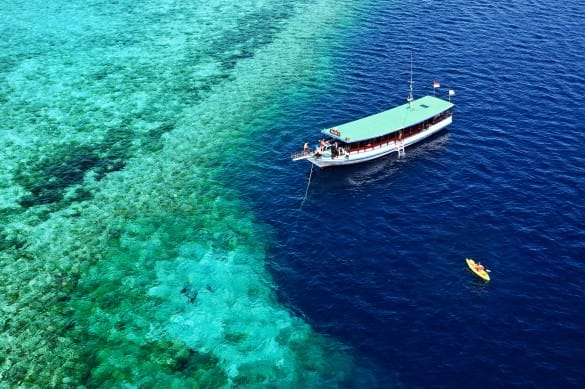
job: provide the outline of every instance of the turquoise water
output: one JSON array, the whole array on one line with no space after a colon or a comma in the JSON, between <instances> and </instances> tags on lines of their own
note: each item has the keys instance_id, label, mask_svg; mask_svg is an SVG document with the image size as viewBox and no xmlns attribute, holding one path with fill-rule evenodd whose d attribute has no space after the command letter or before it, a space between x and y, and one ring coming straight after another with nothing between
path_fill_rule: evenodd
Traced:
<instances>
[{"instance_id":1,"label":"turquoise water","mask_svg":"<svg viewBox=\"0 0 585 389\"><path fill-rule=\"evenodd\" d=\"M258 221L249 204L238 195L232 171L263 156L254 143L254 134L269 132L280 113L283 93L301 100L315 80L326 81L329 75L327 42L349 12L346 4L328 1L286 3L246 0L237 2L162 2L52 1L3 3L0 7L0 83L1 149L0 213L1 217L0 308L0 370L1 386L68 386L215 387L277 383L282 387L336 385L351 379L354 362L341 343L314 331L308 323L278 302L273 281L264 264L272 228Z\"/></svg>"}]
</instances>

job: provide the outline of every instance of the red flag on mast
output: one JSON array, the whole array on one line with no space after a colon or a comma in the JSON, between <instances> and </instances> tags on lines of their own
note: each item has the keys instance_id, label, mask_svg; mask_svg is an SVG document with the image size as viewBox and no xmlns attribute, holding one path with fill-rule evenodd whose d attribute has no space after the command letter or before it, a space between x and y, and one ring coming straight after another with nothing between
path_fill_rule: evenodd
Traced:
<instances>
[{"instance_id":1,"label":"red flag on mast","mask_svg":"<svg viewBox=\"0 0 585 389\"><path fill-rule=\"evenodd\" d=\"M440 87L440 83L438 81L434 81L433 84L433 88L438 88Z\"/></svg>"}]
</instances>

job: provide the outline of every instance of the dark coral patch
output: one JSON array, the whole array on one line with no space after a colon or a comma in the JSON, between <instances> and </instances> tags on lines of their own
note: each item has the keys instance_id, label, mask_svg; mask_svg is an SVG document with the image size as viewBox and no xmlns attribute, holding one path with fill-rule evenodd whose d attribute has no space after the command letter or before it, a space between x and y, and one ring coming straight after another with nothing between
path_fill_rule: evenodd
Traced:
<instances>
[{"instance_id":1,"label":"dark coral patch","mask_svg":"<svg viewBox=\"0 0 585 389\"><path fill-rule=\"evenodd\" d=\"M87 172L93 170L98 180L102 178L108 173L123 169L125 163L120 155L107 155L103 157L99 155L98 151L86 146L70 146L56 152L31 166L21 167L15 177L29 193L19 198L19 204L24 207L31 207L36 205L51 204L59 202L64 199L65 191L71 187L82 184ZM82 200L90 197L86 190L76 190L70 200Z\"/></svg>"}]
</instances>

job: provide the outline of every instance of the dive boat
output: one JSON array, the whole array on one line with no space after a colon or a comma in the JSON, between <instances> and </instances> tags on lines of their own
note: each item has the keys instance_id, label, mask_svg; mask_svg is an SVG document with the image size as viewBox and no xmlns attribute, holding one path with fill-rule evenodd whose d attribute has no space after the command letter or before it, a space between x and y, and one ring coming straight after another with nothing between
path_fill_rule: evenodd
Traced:
<instances>
[{"instance_id":1,"label":"dive boat","mask_svg":"<svg viewBox=\"0 0 585 389\"><path fill-rule=\"evenodd\" d=\"M405 148L419 142L443 129L452 123L452 117L454 104L450 101L454 91L449 89L449 101L429 95L416 99L412 97L412 74L410 84L410 93L405 104L353 121L322 130L323 138L312 151L307 143L302 151L291 154L293 161L306 160L321 168L356 164L382 157L395 152L400 156L404 155ZM438 83L434 82L433 89L439 87Z\"/></svg>"}]
</instances>

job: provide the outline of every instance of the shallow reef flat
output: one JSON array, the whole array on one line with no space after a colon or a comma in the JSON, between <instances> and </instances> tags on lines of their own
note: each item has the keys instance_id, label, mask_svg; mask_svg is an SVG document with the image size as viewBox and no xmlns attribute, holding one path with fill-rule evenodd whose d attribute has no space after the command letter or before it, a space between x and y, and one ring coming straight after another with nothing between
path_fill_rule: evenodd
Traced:
<instances>
[{"instance_id":1,"label":"shallow reef flat","mask_svg":"<svg viewBox=\"0 0 585 389\"><path fill-rule=\"evenodd\" d=\"M305 5L301 2L284 10L278 3L256 2L185 4L150 2L138 8L130 5L74 2L65 6L50 1L41 8L13 8L4 34L11 38L0 43L0 113L4 116L1 183L0 324L0 385L34 387L119 386L162 387L216 387L278 383L282 387L333 385L350 379L353 363L343 346L319 334L277 301L274 284L264 265L270 227L258 223L249 206L240 199L229 174L222 166L237 163L237 150L253 147L254 132L278 113L277 91L290 87L324 67L305 44L331 28L333 14L327 0Z\"/></svg>"}]
</instances>

